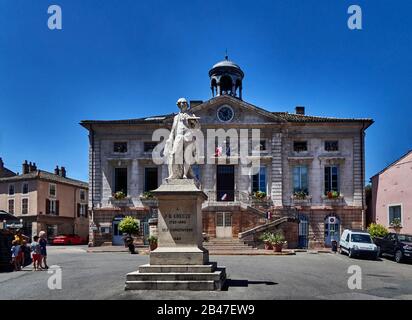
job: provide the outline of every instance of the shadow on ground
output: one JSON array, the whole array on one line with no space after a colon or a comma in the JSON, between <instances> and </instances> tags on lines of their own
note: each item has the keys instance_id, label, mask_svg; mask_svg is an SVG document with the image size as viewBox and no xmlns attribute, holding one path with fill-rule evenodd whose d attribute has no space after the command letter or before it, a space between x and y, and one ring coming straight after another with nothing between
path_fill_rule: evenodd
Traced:
<instances>
[{"instance_id":1,"label":"shadow on ground","mask_svg":"<svg viewBox=\"0 0 412 320\"><path fill-rule=\"evenodd\" d=\"M247 280L231 279L227 279L225 282L224 286L222 287L222 291L226 291L231 287L247 287L250 285L266 285L268 286L277 285L278 283L270 281L251 281Z\"/></svg>"}]
</instances>

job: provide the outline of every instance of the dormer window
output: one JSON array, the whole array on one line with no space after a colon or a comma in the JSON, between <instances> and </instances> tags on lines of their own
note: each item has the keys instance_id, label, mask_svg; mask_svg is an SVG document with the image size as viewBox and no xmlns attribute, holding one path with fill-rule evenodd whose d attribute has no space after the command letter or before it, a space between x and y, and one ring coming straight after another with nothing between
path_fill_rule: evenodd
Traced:
<instances>
[{"instance_id":1,"label":"dormer window","mask_svg":"<svg viewBox=\"0 0 412 320\"><path fill-rule=\"evenodd\" d=\"M331 152L335 151L339 151L339 144L337 140L332 140L328 141L325 141L325 151Z\"/></svg>"},{"instance_id":2,"label":"dormer window","mask_svg":"<svg viewBox=\"0 0 412 320\"><path fill-rule=\"evenodd\" d=\"M22 189L22 193L24 194L28 194L29 192L29 187L28 183L23 183Z\"/></svg>"},{"instance_id":3,"label":"dormer window","mask_svg":"<svg viewBox=\"0 0 412 320\"><path fill-rule=\"evenodd\" d=\"M14 195L15 193L15 187L12 183L12 185L9 185L9 189L8 194L10 195Z\"/></svg>"},{"instance_id":4,"label":"dormer window","mask_svg":"<svg viewBox=\"0 0 412 320\"><path fill-rule=\"evenodd\" d=\"M127 153L128 148L127 147L127 142L114 142L114 144L113 149L114 153Z\"/></svg>"}]
</instances>

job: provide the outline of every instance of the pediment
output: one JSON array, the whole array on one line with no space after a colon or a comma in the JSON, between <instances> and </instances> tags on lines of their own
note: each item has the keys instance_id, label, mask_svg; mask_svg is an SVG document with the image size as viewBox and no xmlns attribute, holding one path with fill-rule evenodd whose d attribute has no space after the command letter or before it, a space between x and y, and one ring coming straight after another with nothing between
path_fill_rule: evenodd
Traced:
<instances>
[{"instance_id":1,"label":"pediment","mask_svg":"<svg viewBox=\"0 0 412 320\"><path fill-rule=\"evenodd\" d=\"M201 122L207 124L217 123L221 124L240 123L258 124L269 123L281 123L285 121L274 114L266 110L236 98L229 96L218 96L202 103L190 109L192 113L193 113L201 118ZM225 106L233 110L233 117L226 122L222 120L222 116L218 115L218 111ZM230 119L230 114L226 117Z\"/></svg>"}]
</instances>

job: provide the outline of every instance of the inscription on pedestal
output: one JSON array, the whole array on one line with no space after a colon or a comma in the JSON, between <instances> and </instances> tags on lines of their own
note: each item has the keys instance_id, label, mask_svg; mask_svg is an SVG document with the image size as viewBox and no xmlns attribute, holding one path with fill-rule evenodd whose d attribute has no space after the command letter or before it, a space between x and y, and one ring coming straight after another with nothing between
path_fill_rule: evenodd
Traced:
<instances>
[{"instance_id":1,"label":"inscription on pedestal","mask_svg":"<svg viewBox=\"0 0 412 320\"><path fill-rule=\"evenodd\" d=\"M165 213L161 215L160 224L160 231L162 235L165 235L162 240L166 240L166 243L170 243L171 239L175 245L184 245L193 244L195 237L195 218L194 214L183 212L179 209L175 209L175 210L171 212Z\"/></svg>"}]
</instances>

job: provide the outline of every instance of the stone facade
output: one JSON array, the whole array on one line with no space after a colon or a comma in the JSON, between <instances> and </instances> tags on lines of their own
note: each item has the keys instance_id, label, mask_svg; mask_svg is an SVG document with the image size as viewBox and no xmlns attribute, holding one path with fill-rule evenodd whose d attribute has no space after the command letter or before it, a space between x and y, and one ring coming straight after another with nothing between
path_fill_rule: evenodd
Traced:
<instances>
[{"instance_id":1,"label":"stone facade","mask_svg":"<svg viewBox=\"0 0 412 320\"><path fill-rule=\"evenodd\" d=\"M304 114L304 108L298 108L298 113L276 112L268 111L246 102L237 95L239 85L227 94L218 90L216 96L204 102L192 102L190 112L200 117L202 131L206 137L209 130L234 130L240 137L242 129L259 129L262 148L258 156L264 177L259 179L259 190L267 194L264 205L257 203L252 192L257 191L252 176L243 174L235 150L231 150L230 157L217 157L212 162L209 155L203 159L205 163L198 166L199 179L208 199L202 204L203 218L203 231L211 237L237 237L241 233L258 226L285 216L294 216L301 222L294 227L287 225L279 226L286 234L290 246L312 247L330 245L330 241L337 238L345 227L364 228L364 205L363 189L364 173L364 131L374 122L369 119L344 119L308 116ZM98 227L102 217L112 212L106 222L117 215L116 206L110 201L116 188L115 168L127 168L127 182L128 210L139 210L147 215L141 219L146 220L155 213L155 209L143 203L141 199L148 181L146 168L157 168L157 180L155 185L160 185L167 175L167 165L155 165L144 143L152 142L152 134L157 129L170 129L174 114L129 120L101 121L86 120L81 123L90 133L90 204L94 213L94 221ZM294 169L302 165L307 171L306 195L304 200L295 196ZM227 198L221 196L228 181L219 182L219 165L225 166L234 182L227 194ZM340 192L335 195L325 189L326 170L331 167L338 168L331 185ZM219 75L234 72L239 76L236 63L218 63ZM127 143L127 152L117 153L113 149L116 142ZM247 153L253 158L251 142ZM297 142L302 142L305 148L296 148ZM328 141L332 141L333 149L327 149ZM98 228L93 233L98 238ZM208 148L205 142L205 155ZM269 211L272 217L266 216ZM242 146L236 145L236 150Z\"/></svg>"}]
</instances>

